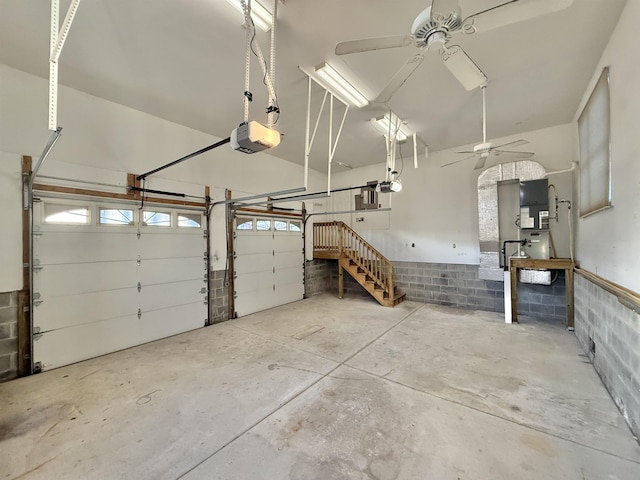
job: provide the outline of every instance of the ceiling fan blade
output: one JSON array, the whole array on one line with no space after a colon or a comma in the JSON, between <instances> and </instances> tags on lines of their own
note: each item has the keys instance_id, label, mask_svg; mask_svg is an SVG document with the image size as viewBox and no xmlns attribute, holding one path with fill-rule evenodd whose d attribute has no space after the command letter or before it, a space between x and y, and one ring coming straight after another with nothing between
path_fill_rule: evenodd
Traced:
<instances>
[{"instance_id":1,"label":"ceiling fan blade","mask_svg":"<svg viewBox=\"0 0 640 480\"><path fill-rule=\"evenodd\" d=\"M467 154L474 154L477 152L471 151L456 151L456 153Z\"/></svg>"},{"instance_id":2,"label":"ceiling fan blade","mask_svg":"<svg viewBox=\"0 0 640 480\"><path fill-rule=\"evenodd\" d=\"M476 157L476 155L472 155L467 157L459 159L458 159L451 161L447 161L447 162L440 165L441 168L447 166L466 161Z\"/></svg>"},{"instance_id":3,"label":"ceiling fan blade","mask_svg":"<svg viewBox=\"0 0 640 480\"><path fill-rule=\"evenodd\" d=\"M494 146L496 147L493 148L500 149L507 146L512 148L515 147L525 145L530 143L529 141L522 139L518 140Z\"/></svg>"},{"instance_id":4,"label":"ceiling fan blade","mask_svg":"<svg viewBox=\"0 0 640 480\"><path fill-rule=\"evenodd\" d=\"M440 21L444 21L451 13L455 13L458 8L458 0L432 0L431 5L431 20L435 22Z\"/></svg>"},{"instance_id":5,"label":"ceiling fan blade","mask_svg":"<svg viewBox=\"0 0 640 480\"><path fill-rule=\"evenodd\" d=\"M533 152L521 152L515 151L497 150L493 150L493 153L497 156L507 156L513 158L529 158L535 155L535 153Z\"/></svg>"},{"instance_id":6,"label":"ceiling fan blade","mask_svg":"<svg viewBox=\"0 0 640 480\"><path fill-rule=\"evenodd\" d=\"M443 50L442 57L444 64L457 79L467 91L471 91L486 84L487 78L477 65L471 59L460 46L455 45Z\"/></svg>"},{"instance_id":7,"label":"ceiling fan blade","mask_svg":"<svg viewBox=\"0 0 640 480\"><path fill-rule=\"evenodd\" d=\"M476 163L474 170L478 170L483 168L484 167L486 162L487 156L481 156Z\"/></svg>"},{"instance_id":8,"label":"ceiling fan blade","mask_svg":"<svg viewBox=\"0 0 640 480\"><path fill-rule=\"evenodd\" d=\"M478 13L466 18L462 23L472 32L483 32L511 24L531 19L539 16L556 12L568 8L573 2L573 0L512 0L501 5Z\"/></svg>"},{"instance_id":9,"label":"ceiling fan blade","mask_svg":"<svg viewBox=\"0 0 640 480\"><path fill-rule=\"evenodd\" d=\"M335 55L341 55L371 51L408 46L414 44L415 38L411 35L396 35L394 36L387 36L348 41L338 43L335 49Z\"/></svg>"},{"instance_id":10,"label":"ceiling fan blade","mask_svg":"<svg viewBox=\"0 0 640 480\"><path fill-rule=\"evenodd\" d=\"M375 101L377 103L385 103L392 98L395 93L397 92L424 60L424 53L422 52L413 57L412 59L407 62L398 70L390 81L378 96Z\"/></svg>"}]
</instances>

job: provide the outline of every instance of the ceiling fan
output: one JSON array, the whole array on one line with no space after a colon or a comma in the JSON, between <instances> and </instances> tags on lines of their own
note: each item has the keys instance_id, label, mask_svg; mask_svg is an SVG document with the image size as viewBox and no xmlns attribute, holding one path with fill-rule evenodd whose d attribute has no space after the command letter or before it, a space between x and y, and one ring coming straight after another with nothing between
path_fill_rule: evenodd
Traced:
<instances>
[{"instance_id":1,"label":"ceiling fan","mask_svg":"<svg viewBox=\"0 0 640 480\"><path fill-rule=\"evenodd\" d=\"M475 169L482 169L485 165L487 158L492 155L497 156L505 155L509 158L529 158L533 156L534 152L527 152L507 150L502 149L505 147L513 148L519 146L525 145L529 143L527 140L522 139L498 145L495 145L487 141L486 134L486 97L485 95L486 85L482 86L483 110L483 139L482 143L475 145L472 150L455 152L457 153L472 154L464 158L445 163L440 166L442 167L460 162L473 158L477 158Z\"/></svg>"},{"instance_id":2,"label":"ceiling fan","mask_svg":"<svg viewBox=\"0 0 640 480\"><path fill-rule=\"evenodd\" d=\"M336 46L335 55L341 55L401 47L412 45L418 48L419 52L399 69L375 100L376 103L387 103L397 91L423 62L426 51L432 48L440 48L440 55L445 65L468 92L485 84L487 77L459 45L447 45L454 34L460 33L467 34L479 33L561 10L569 6L574 0L512 0L484 11L463 18L457 0L428 0L429 5L415 18L409 34L380 37L341 42Z\"/></svg>"}]
</instances>

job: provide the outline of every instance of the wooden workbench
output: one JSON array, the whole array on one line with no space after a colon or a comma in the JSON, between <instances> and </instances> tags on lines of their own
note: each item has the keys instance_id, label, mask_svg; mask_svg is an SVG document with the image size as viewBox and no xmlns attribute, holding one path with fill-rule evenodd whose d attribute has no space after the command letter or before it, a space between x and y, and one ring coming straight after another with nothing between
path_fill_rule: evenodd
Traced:
<instances>
[{"instance_id":1,"label":"wooden workbench","mask_svg":"<svg viewBox=\"0 0 640 480\"><path fill-rule=\"evenodd\" d=\"M518 274L518 269L537 269L560 270L565 270L565 281L567 312L567 328L572 331L574 327L574 292L573 271L575 264L571 259L565 258L557 258L544 260L540 259L520 258L510 258L511 307L512 309L512 322L517 324L517 296Z\"/></svg>"}]
</instances>

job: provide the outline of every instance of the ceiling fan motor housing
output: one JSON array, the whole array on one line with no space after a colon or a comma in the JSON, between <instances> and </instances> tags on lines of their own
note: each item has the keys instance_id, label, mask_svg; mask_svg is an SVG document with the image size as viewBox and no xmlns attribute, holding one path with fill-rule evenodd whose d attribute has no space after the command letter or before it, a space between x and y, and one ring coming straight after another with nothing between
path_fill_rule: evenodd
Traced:
<instances>
[{"instance_id":1,"label":"ceiling fan motor housing","mask_svg":"<svg viewBox=\"0 0 640 480\"><path fill-rule=\"evenodd\" d=\"M487 156L491 150L493 146L493 144L489 142L485 143L478 144L473 147L474 154L475 153L479 154L482 156Z\"/></svg>"},{"instance_id":2,"label":"ceiling fan motor housing","mask_svg":"<svg viewBox=\"0 0 640 480\"><path fill-rule=\"evenodd\" d=\"M418 46L430 46L433 44L443 44L450 40L452 34L460 28L462 23L461 12L459 6L455 11L451 12L447 15L437 15L435 19L431 19L431 7L428 7L417 16L412 25L411 32L416 38Z\"/></svg>"}]
</instances>

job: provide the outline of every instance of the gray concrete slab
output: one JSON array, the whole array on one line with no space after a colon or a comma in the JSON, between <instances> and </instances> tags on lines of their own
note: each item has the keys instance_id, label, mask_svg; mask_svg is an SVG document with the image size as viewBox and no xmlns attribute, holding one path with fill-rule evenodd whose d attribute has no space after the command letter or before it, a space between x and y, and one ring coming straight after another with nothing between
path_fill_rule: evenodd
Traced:
<instances>
[{"instance_id":1,"label":"gray concrete slab","mask_svg":"<svg viewBox=\"0 0 640 480\"><path fill-rule=\"evenodd\" d=\"M185 480L228 479L288 479L295 480L318 479L326 480L361 479L391 480L396 479L532 479L637 479L640 465L635 461L599 451L501 419L347 367L342 366L237 441L186 475Z\"/></svg>"},{"instance_id":2,"label":"gray concrete slab","mask_svg":"<svg viewBox=\"0 0 640 480\"><path fill-rule=\"evenodd\" d=\"M566 331L562 323L547 323L523 318L520 324L505 325L502 318L493 313L430 305L426 306L347 363L352 366L444 399L588 446L631 458L638 452L637 445L626 441L628 427L601 382L589 360L583 353L574 334Z\"/></svg>"},{"instance_id":3,"label":"gray concrete slab","mask_svg":"<svg viewBox=\"0 0 640 480\"><path fill-rule=\"evenodd\" d=\"M532 321L519 325L504 325L499 315L406 302L392 310L358 298L337 299L325 295L23 379L0 384L0 479L66 478L207 479L497 479L529 478L640 479L640 450L573 337L561 327Z\"/></svg>"}]
</instances>

